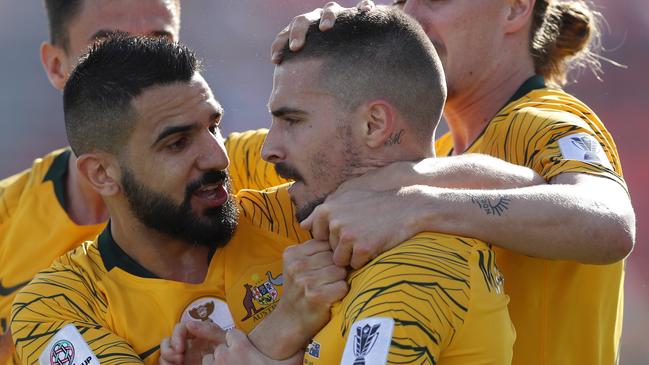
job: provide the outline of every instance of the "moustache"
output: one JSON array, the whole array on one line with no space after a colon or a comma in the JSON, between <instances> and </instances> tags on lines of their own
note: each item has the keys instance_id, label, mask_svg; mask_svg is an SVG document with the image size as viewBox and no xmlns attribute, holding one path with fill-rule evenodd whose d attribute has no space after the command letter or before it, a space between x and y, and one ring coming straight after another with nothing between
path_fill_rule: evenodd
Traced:
<instances>
[{"instance_id":1,"label":"moustache","mask_svg":"<svg viewBox=\"0 0 649 365\"><path fill-rule=\"evenodd\" d=\"M291 166L290 166L285 163L276 163L275 165L275 169L278 175L286 179L290 179L296 181L303 181L304 179L300 173L296 169Z\"/></svg>"},{"instance_id":2,"label":"moustache","mask_svg":"<svg viewBox=\"0 0 649 365\"><path fill-rule=\"evenodd\" d=\"M215 184L229 185L229 177L228 173L224 170L211 170L204 173L201 177L190 183L188 185L186 188L186 197L190 197L193 193L204 186L204 185Z\"/></svg>"}]
</instances>

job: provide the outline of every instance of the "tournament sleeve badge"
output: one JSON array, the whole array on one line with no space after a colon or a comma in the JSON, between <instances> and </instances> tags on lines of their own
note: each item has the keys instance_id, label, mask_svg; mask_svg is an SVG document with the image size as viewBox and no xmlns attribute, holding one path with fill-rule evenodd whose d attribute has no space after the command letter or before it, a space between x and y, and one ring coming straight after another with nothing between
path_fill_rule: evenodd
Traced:
<instances>
[{"instance_id":1,"label":"tournament sleeve badge","mask_svg":"<svg viewBox=\"0 0 649 365\"><path fill-rule=\"evenodd\" d=\"M581 132L562 137L558 142L563 157L568 160L575 160L590 163L595 163L603 166L611 170L614 170L607 156L599 142L591 135Z\"/></svg>"},{"instance_id":2,"label":"tournament sleeve badge","mask_svg":"<svg viewBox=\"0 0 649 365\"><path fill-rule=\"evenodd\" d=\"M39 360L39 365L96 365L100 364L97 358L77 329L73 324L69 324L58 331L40 355Z\"/></svg>"},{"instance_id":3,"label":"tournament sleeve badge","mask_svg":"<svg viewBox=\"0 0 649 365\"><path fill-rule=\"evenodd\" d=\"M378 365L386 363L391 343L394 326L394 319L383 317L370 317L358 321L353 324L348 332L347 339L342 358L341 365Z\"/></svg>"}]
</instances>

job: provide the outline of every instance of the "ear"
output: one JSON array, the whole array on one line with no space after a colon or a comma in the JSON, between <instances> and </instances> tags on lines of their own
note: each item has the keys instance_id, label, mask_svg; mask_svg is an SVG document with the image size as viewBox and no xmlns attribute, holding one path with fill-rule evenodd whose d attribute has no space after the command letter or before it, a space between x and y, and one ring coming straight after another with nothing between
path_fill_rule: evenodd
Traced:
<instances>
[{"instance_id":1,"label":"ear","mask_svg":"<svg viewBox=\"0 0 649 365\"><path fill-rule=\"evenodd\" d=\"M378 100L367 103L365 108L363 117L365 118L365 141L369 148L378 148L384 145L391 137L394 131L396 122L396 113L393 106L388 102L381 100Z\"/></svg>"},{"instance_id":2,"label":"ear","mask_svg":"<svg viewBox=\"0 0 649 365\"><path fill-rule=\"evenodd\" d=\"M522 30L527 30L528 28L536 0L507 0L508 12L505 24L505 33L508 34L516 33Z\"/></svg>"},{"instance_id":3,"label":"ear","mask_svg":"<svg viewBox=\"0 0 649 365\"><path fill-rule=\"evenodd\" d=\"M68 72L69 68L67 55L61 47L54 45L48 42L43 42L40 49L41 62L51 84L57 89L61 91L63 90L68 77Z\"/></svg>"},{"instance_id":4,"label":"ear","mask_svg":"<svg viewBox=\"0 0 649 365\"><path fill-rule=\"evenodd\" d=\"M120 192L121 188L119 176L119 169L113 157L100 152L94 152L81 155L77 159L77 168L80 174L96 192L105 197L113 196Z\"/></svg>"}]
</instances>

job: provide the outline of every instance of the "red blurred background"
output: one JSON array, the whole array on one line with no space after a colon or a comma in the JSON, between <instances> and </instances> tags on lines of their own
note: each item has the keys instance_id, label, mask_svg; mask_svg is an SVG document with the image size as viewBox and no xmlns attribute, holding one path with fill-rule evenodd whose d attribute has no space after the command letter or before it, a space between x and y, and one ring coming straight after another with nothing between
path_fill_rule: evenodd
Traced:
<instances>
[{"instance_id":1,"label":"red blurred background","mask_svg":"<svg viewBox=\"0 0 649 365\"><path fill-rule=\"evenodd\" d=\"M603 29L604 56L625 66L619 67L604 63L601 81L589 72L584 72L566 88L584 101L600 116L616 140L638 219L636 248L627 261L625 317L621 364L632 365L649 364L649 249L645 247L649 239L649 141L649 56L649 2L645 0L599 0L594 2L609 23ZM270 120L265 106L272 84L272 65L268 62L269 48L274 36L295 15L321 5L326 1L298 0L235 0L206 1L184 0L181 38L207 61L206 78L226 110L223 129L227 132L268 126ZM46 18L41 1L0 0L0 177L8 176L29 166L33 159L66 144L60 96L49 84L39 63L38 49L41 42L47 38ZM357 1L341 1L342 5L353 5Z\"/></svg>"}]
</instances>

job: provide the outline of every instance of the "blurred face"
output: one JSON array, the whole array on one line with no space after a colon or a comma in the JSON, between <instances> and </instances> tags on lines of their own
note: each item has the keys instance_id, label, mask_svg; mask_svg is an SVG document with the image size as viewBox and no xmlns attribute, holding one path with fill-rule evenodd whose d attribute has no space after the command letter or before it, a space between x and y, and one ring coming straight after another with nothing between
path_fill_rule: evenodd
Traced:
<instances>
[{"instance_id":1,"label":"blurred face","mask_svg":"<svg viewBox=\"0 0 649 365\"><path fill-rule=\"evenodd\" d=\"M281 176L296 180L290 189L290 194L298 209L297 218L302 221L324 198L352 175L358 159L351 149L353 139L350 125L359 117L353 113L348 113L339 108L337 99L330 93L319 87L319 72L322 62L314 60L287 62L275 68L273 87L268 106L272 116L272 124L262 150L263 159L275 164L277 171Z\"/></svg>"},{"instance_id":2,"label":"blurred face","mask_svg":"<svg viewBox=\"0 0 649 365\"><path fill-rule=\"evenodd\" d=\"M67 72L70 73L76 64L76 61L92 42L103 37L112 32L118 31L141 36L161 36L177 42L179 36L180 18L173 0L113 0L109 1L101 0L84 0L80 13L70 21L68 28L68 35L69 41L67 53Z\"/></svg>"},{"instance_id":3,"label":"blurred face","mask_svg":"<svg viewBox=\"0 0 649 365\"><path fill-rule=\"evenodd\" d=\"M435 46L443 64L448 86L448 100L472 87L491 74L491 70L498 64L499 58L503 57L499 43L502 39L501 26L508 14L505 0L397 0L394 4L418 21Z\"/></svg>"},{"instance_id":4,"label":"blurred face","mask_svg":"<svg viewBox=\"0 0 649 365\"><path fill-rule=\"evenodd\" d=\"M236 225L237 209L229 193L229 177L226 171L229 161L225 151L219 125L223 111L203 78L197 73L190 83L180 83L155 87L144 92L133 101L137 119L127 147L120 156L121 182L124 194L135 217L147 226L169 236L189 242L208 245L223 244L229 240Z\"/></svg>"}]
</instances>

